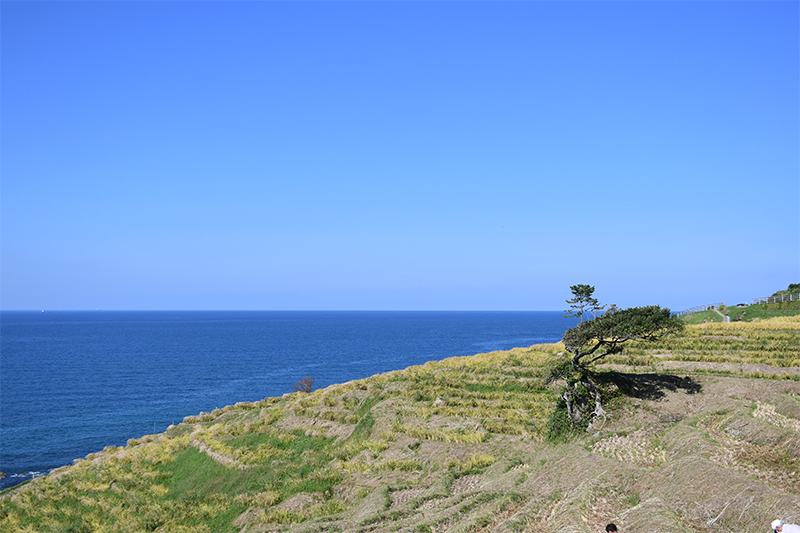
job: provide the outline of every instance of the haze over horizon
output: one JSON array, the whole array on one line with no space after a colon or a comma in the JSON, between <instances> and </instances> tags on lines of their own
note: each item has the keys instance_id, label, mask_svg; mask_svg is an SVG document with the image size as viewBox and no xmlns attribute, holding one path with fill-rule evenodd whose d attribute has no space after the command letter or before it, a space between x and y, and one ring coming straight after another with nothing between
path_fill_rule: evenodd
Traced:
<instances>
[{"instance_id":1,"label":"haze over horizon","mask_svg":"<svg viewBox=\"0 0 800 533\"><path fill-rule=\"evenodd\" d=\"M676 311L711 302L746 303L800 281L800 10L798 2L444 2L440 3L332 2L3 2L0 6L0 132L0 309L217 310L562 310L571 284L592 284L599 301L624 307L659 303Z\"/></svg>"}]
</instances>

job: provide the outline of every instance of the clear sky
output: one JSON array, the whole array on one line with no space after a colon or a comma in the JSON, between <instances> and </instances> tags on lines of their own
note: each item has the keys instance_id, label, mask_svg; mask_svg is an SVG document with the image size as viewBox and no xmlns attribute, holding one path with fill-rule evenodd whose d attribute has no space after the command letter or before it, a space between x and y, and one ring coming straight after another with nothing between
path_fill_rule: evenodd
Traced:
<instances>
[{"instance_id":1,"label":"clear sky","mask_svg":"<svg viewBox=\"0 0 800 533\"><path fill-rule=\"evenodd\" d=\"M800 281L800 10L797 2L2 2L1 8L1 205L0 306L4 309L112 309L561 310L572 284L592 284L600 301L627 306L658 304L677 310L711 302L745 303Z\"/></svg>"}]
</instances>

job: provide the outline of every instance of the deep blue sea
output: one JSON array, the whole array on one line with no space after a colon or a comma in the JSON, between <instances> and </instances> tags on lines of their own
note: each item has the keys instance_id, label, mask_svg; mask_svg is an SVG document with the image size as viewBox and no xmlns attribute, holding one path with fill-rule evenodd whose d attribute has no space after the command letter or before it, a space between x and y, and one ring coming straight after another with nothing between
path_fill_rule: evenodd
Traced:
<instances>
[{"instance_id":1,"label":"deep blue sea","mask_svg":"<svg viewBox=\"0 0 800 533\"><path fill-rule=\"evenodd\" d=\"M565 330L576 324L576 319L562 317L560 312L334 312L290 311L56 312L1 311L0 316L0 469L6 476L0 483L2 489L111 445L124 445L128 439L163 430L187 416L243 401L254 401L291 392L294 384L305 376L313 377L318 388L441 359L560 340Z\"/></svg>"}]
</instances>

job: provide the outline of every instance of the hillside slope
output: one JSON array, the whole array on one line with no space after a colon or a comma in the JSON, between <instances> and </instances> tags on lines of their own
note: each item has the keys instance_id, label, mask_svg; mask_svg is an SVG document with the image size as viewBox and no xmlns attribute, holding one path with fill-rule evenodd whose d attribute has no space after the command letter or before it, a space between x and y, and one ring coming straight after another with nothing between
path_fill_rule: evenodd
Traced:
<instances>
[{"instance_id":1,"label":"hillside slope","mask_svg":"<svg viewBox=\"0 0 800 533\"><path fill-rule=\"evenodd\" d=\"M637 344L597 369L609 404L609 416L586 433L567 438L559 432L556 388L544 384L550 368L562 359L560 345L546 345L444 360L334 386L308 394L297 393L229 407L187 419L164 433L131 441L125 448L108 448L49 475L5 492L0 500L0 530L5 531L355 531L601 532L608 521L615 521L623 532L766 531L775 517L800 523L800 317L788 317L744 323L690 325L684 333L651 345Z\"/></svg>"}]
</instances>

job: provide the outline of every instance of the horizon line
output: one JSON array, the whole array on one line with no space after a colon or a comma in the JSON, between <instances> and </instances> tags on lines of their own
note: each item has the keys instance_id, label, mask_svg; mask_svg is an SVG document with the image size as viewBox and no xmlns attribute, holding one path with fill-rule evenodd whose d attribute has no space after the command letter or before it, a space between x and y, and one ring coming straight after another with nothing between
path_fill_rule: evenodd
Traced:
<instances>
[{"instance_id":1,"label":"horizon line","mask_svg":"<svg viewBox=\"0 0 800 533\"><path fill-rule=\"evenodd\" d=\"M563 310L545 309L103 309L99 308L93 309L50 309L32 308L30 309L0 309L0 312L115 312L564 312Z\"/></svg>"}]
</instances>

